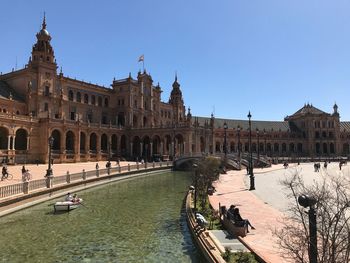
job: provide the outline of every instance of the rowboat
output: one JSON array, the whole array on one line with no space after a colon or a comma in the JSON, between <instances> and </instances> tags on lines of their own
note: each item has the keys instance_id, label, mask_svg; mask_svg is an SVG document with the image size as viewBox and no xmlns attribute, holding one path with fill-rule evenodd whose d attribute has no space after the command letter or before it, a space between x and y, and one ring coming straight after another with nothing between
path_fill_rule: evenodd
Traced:
<instances>
[{"instance_id":1,"label":"rowboat","mask_svg":"<svg viewBox=\"0 0 350 263\"><path fill-rule=\"evenodd\" d=\"M80 198L79 197L79 201L75 202L71 201L60 201L55 203L54 206L54 211L69 211L78 208L81 204L83 200Z\"/></svg>"}]
</instances>

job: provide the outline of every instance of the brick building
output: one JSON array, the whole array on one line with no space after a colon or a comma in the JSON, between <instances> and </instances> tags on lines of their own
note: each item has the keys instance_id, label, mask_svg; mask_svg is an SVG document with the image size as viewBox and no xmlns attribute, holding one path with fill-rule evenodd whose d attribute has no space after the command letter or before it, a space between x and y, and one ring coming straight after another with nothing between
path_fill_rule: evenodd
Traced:
<instances>
[{"instance_id":1,"label":"brick building","mask_svg":"<svg viewBox=\"0 0 350 263\"><path fill-rule=\"evenodd\" d=\"M217 119L212 116L207 118L191 116L190 109L186 112L182 93L176 75L168 102L163 102L161 98L162 88L158 85L154 85L152 78L146 71L139 72L135 80L130 74L126 79L113 80L110 87L101 86L70 78L58 70L50 35L46 28L45 16L40 31L36 34L37 41L33 46L30 59L24 68L0 75L0 158L9 162L23 163L37 161L48 162L48 137L53 136L52 155L56 162L95 161L119 156L132 159L141 158L151 161L154 156L171 157L182 154L224 152L224 121L228 126L226 132L227 152L248 151L248 120L229 120ZM252 121L253 136L252 141L252 151L271 156L326 156L349 155L350 122L341 122L336 104L332 113L328 114L308 104L282 122L260 121Z\"/></svg>"}]
</instances>

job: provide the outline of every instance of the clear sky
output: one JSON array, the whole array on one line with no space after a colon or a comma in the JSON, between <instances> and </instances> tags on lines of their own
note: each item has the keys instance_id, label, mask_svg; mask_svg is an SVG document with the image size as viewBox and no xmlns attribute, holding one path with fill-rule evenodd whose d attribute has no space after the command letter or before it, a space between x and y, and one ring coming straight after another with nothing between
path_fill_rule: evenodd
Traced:
<instances>
[{"instance_id":1,"label":"clear sky","mask_svg":"<svg viewBox=\"0 0 350 263\"><path fill-rule=\"evenodd\" d=\"M51 35L57 61L67 76L102 85L109 86L114 78L125 78L130 73L135 79L142 64L137 62L139 56L145 54L145 69L151 74L155 84L159 83L163 90L162 99L167 103L176 70L186 106L190 106L193 116L209 116L213 112L217 118L245 119L250 109L255 120L282 120L287 115L291 115L306 103L312 103L315 107L331 113L334 102L338 103L341 120L350 121L350 1L296 0L227 0L223 1L201 0L138 0L102 0L96 1L82 0L38 1L1 0L0 33L0 71L7 72L16 66L20 68L27 63L32 47L36 40L35 34L39 31L45 10L47 21L47 28Z\"/></svg>"}]
</instances>

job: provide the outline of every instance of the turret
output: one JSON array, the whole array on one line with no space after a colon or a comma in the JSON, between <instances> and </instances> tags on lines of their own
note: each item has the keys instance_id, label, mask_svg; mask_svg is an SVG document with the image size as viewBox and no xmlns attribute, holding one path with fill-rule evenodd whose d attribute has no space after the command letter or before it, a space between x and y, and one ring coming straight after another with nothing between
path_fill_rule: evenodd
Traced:
<instances>
[{"instance_id":1,"label":"turret","mask_svg":"<svg viewBox=\"0 0 350 263\"><path fill-rule=\"evenodd\" d=\"M171 104L173 107L173 113L174 121L177 122L184 120L185 114L185 109L183 100L182 93L180 89L180 85L177 81L177 73L175 76L175 80L172 86L173 88L170 95L169 104Z\"/></svg>"},{"instance_id":2,"label":"turret","mask_svg":"<svg viewBox=\"0 0 350 263\"><path fill-rule=\"evenodd\" d=\"M29 65L34 66L32 65L37 65L40 63L45 63L52 64L56 66L56 63L54 55L54 51L51 45L50 40L51 42L51 37L49 33L46 28L46 18L44 13L44 16L41 30L36 34L37 40L37 42L33 45L32 52L32 56L30 60L29 61Z\"/></svg>"}]
</instances>

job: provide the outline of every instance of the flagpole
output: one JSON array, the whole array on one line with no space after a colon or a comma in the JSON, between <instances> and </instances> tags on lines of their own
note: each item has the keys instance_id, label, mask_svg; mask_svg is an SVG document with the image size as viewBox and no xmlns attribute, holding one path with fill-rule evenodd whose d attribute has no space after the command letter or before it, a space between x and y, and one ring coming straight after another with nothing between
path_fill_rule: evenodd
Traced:
<instances>
[{"instance_id":1,"label":"flagpole","mask_svg":"<svg viewBox=\"0 0 350 263\"><path fill-rule=\"evenodd\" d=\"M144 59L142 60L143 68L143 73L145 69L144 68Z\"/></svg>"}]
</instances>

